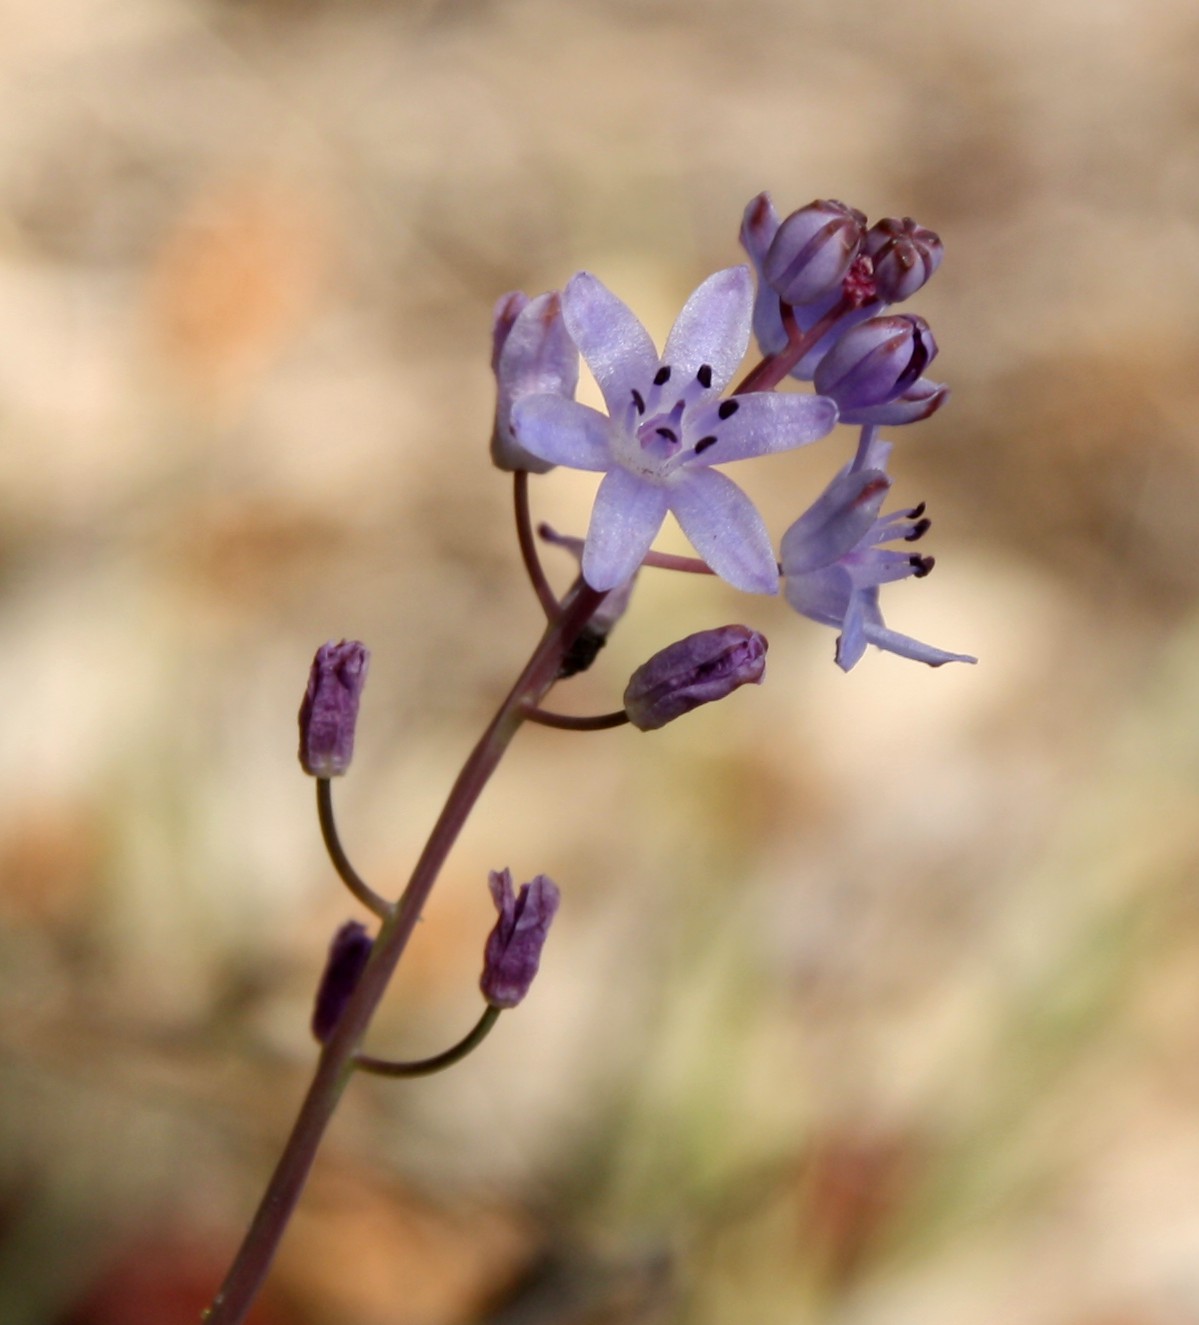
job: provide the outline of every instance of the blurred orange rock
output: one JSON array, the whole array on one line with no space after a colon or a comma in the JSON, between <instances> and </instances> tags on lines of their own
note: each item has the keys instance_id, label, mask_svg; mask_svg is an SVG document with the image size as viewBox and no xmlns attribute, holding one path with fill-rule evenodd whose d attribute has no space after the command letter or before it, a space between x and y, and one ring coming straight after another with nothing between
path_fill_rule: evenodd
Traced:
<instances>
[{"instance_id":1,"label":"blurred orange rock","mask_svg":"<svg viewBox=\"0 0 1199 1325\"><path fill-rule=\"evenodd\" d=\"M244 176L213 183L183 211L151 260L147 304L154 340L172 370L201 395L233 393L271 364L312 312L326 257L325 229L312 199L289 187Z\"/></svg>"}]
</instances>

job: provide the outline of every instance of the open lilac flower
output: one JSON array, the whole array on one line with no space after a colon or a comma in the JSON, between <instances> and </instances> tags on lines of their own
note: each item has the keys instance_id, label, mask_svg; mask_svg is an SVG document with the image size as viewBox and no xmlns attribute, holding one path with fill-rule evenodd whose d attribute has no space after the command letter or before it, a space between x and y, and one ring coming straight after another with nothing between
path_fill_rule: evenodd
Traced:
<instances>
[{"instance_id":1,"label":"open lilac flower","mask_svg":"<svg viewBox=\"0 0 1199 1325\"><path fill-rule=\"evenodd\" d=\"M976 662L974 657L947 652L887 629L879 607L879 587L885 582L927 575L933 567L933 558L882 546L900 540L912 543L924 535L930 523L923 515L923 505L881 517L879 512L892 482L884 470L891 444L875 442L868 452L865 468L845 467L810 508L788 530L782 539L781 556L785 596L792 607L812 619L841 629L836 652L836 663L847 672L860 660L868 644L936 667L951 661Z\"/></svg>"},{"instance_id":2,"label":"open lilac flower","mask_svg":"<svg viewBox=\"0 0 1199 1325\"><path fill-rule=\"evenodd\" d=\"M587 583L599 591L627 583L642 562L669 511L710 568L740 590L777 593L777 571L769 536L758 512L743 491L711 465L795 448L827 435L838 419L835 403L819 396L758 393L719 398L744 356L749 341L753 291L748 269L737 267L714 273L691 295L675 323L661 357L637 317L595 277L583 271L572 278L561 296L564 323L595 376L608 408L607 416L559 394L529 395L518 401L511 414L516 441L544 461L603 474L584 547L582 570Z\"/></svg>"}]
</instances>

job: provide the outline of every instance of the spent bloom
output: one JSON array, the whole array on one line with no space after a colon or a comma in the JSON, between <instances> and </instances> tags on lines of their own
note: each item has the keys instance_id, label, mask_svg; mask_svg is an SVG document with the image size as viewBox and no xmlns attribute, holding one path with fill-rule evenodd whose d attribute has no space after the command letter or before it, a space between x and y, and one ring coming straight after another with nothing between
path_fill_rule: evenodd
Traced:
<instances>
[{"instance_id":1,"label":"spent bloom","mask_svg":"<svg viewBox=\"0 0 1199 1325\"><path fill-rule=\"evenodd\" d=\"M299 712L299 758L304 771L312 776L324 779L344 775L351 763L360 697L365 684L370 653L361 642L343 640L339 642L330 641L318 649L311 667L307 687Z\"/></svg>"},{"instance_id":2,"label":"spent bloom","mask_svg":"<svg viewBox=\"0 0 1199 1325\"><path fill-rule=\"evenodd\" d=\"M364 926L359 922L352 920L342 925L336 932L330 944L325 967L316 994L311 1023L312 1032L318 1043L325 1044L332 1035L350 998L355 990L371 954L373 941Z\"/></svg>"},{"instance_id":3,"label":"spent bloom","mask_svg":"<svg viewBox=\"0 0 1199 1325\"><path fill-rule=\"evenodd\" d=\"M760 392L720 399L748 348L753 300L752 282L746 267L734 267L713 274L691 295L676 321L661 356L637 317L595 277L583 271L572 278L561 295L563 321L597 381L609 411L606 415L559 394L525 395L512 411L513 432L520 446L546 462L603 473L584 546L582 569L587 583L596 590L610 590L631 580L670 511L710 569L741 590L777 593L777 571L768 534L757 510L743 492L712 465L795 448L827 435L837 420L836 404L818 396Z\"/></svg>"},{"instance_id":4,"label":"spent bloom","mask_svg":"<svg viewBox=\"0 0 1199 1325\"><path fill-rule=\"evenodd\" d=\"M864 467L845 466L811 507L787 531L782 539L781 558L785 596L792 607L809 618L840 629L835 660L848 672L861 658L868 644L936 667L951 661L976 662L974 657L947 652L887 629L878 603L881 584L930 573L934 559L885 546L898 541L915 543L930 527L921 506L879 516L892 481L884 470L891 446L877 441L869 449Z\"/></svg>"},{"instance_id":5,"label":"spent bloom","mask_svg":"<svg viewBox=\"0 0 1199 1325\"><path fill-rule=\"evenodd\" d=\"M585 625L564 658L559 675L566 678L587 670L594 662L615 626L629 608L636 580L635 574L634 578L610 591ZM538 536L544 541L562 548L572 555L581 568L584 544L582 539L558 533L545 522L538 526Z\"/></svg>"},{"instance_id":6,"label":"spent bloom","mask_svg":"<svg viewBox=\"0 0 1199 1325\"><path fill-rule=\"evenodd\" d=\"M506 1009L514 1007L524 999L539 968L541 952L560 900L559 890L547 876L538 875L515 895L510 870L490 871L489 886L499 917L486 942L480 988L490 1006Z\"/></svg>"},{"instance_id":7,"label":"spent bloom","mask_svg":"<svg viewBox=\"0 0 1199 1325\"><path fill-rule=\"evenodd\" d=\"M764 676L767 640L759 633L739 624L699 632L676 642L654 655L633 673L624 694L624 705L630 721L642 731L654 730L704 704L723 699L744 684L760 684Z\"/></svg>"}]
</instances>

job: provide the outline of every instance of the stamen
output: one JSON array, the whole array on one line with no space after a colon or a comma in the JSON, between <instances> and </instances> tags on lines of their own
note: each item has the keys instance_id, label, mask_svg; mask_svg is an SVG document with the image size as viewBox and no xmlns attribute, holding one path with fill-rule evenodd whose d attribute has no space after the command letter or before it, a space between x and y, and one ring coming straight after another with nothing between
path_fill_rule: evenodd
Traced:
<instances>
[{"instance_id":1,"label":"stamen","mask_svg":"<svg viewBox=\"0 0 1199 1325\"><path fill-rule=\"evenodd\" d=\"M710 389L712 382L713 374L713 370L711 366L707 364L702 364L696 375L697 381L705 390Z\"/></svg>"},{"instance_id":2,"label":"stamen","mask_svg":"<svg viewBox=\"0 0 1199 1325\"><path fill-rule=\"evenodd\" d=\"M710 435L699 440L694 447L694 454L699 455L717 443L718 439L715 435Z\"/></svg>"},{"instance_id":3,"label":"stamen","mask_svg":"<svg viewBox=\"0 0 1199 1325\"><path fill-rule=\"evenodd\" d=\"M914 507L910 509L907 514L914 519L923 515L926 508L926 502L922 501Z\"/></svg>"},{"instance_id":4,"label":"stamen","mask_svg":"<svg viewBox=\"0 0 1199 1325\"><path fill-rule=\"evenodd\" d=\"M737 412L740 406L739 401L730 398L723 401L720 405L717 412L719 420L725 421Z\"/></svg>"},{"instance_id":5,"label":"stamen","mask_svg":"<svg viewBox=\"0 0 1199 1325\"><path fill-rule=\"evenodd\" d=\"M678 436L673 430L665 427L658 427L655 431L658 436L672 443L678 443Z\"/></svg>"},{"instance_id":6,"label":"stamen","mask_svg":"<svg viewBox=\"0 0 1199 1325\"><path fill-rule=\"evenodd\" d=\"M646 406L644 399L635 387L632 391L632 398L636 410L639 415L644 415Z\"/></svg>"},{"instance_id":7,"label":"stamen","mask_svg":"<svg viewBox=\"0 0 1199 1325\"><path fill-rule=\"evenodd\" d=\"M925 517L915 522L911 531L904 536L905 541L913 542L919 540L931 527L931 519Z\"/></svg>"},{"instance_id":8,"label":"stamen","mask_svg":"<svg viewBox=\"0 0 1199 1325\"><path fill-rule=\"evenodd\" d=\"M913 577L922 578L928 575L934 567L935 559L931 556L925 556L913 555L910 559Z\"/></svg>"},{"instance_id":9,"label":"stamen","mask_svg":"<svg viewBox=\"0 0 1199 1325\"><path fill-rule=\"evenodd\" d=\"M662 386L670 379L671 373L671 367L668 365L663 365L654 376L653 383L656 386Z\"/></svg>"}]
</instances>

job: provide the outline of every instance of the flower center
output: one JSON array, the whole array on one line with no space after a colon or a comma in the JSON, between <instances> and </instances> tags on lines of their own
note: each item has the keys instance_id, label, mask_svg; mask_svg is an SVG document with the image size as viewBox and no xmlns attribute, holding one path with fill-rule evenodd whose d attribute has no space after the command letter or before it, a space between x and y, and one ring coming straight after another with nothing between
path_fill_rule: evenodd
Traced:
<instances>
[{"instance_id":1,"label":"flower center","mask_svg":"<svg viewBox=\"0 0 1199 1325\"><path fill-rule=\"evenodd\" d=\"M620 446L618 458L623 467L645 479L662 482L683 464L715 441L714 437L705 438L690 447L686 415L694 404L709 397L712 391L713 374L710 365L702 365L694 377L680 386L671 386L672 366L663 363L658 369L647 392L633 389L625 419L625 444Z\"/></svg>"}]
</instances>

